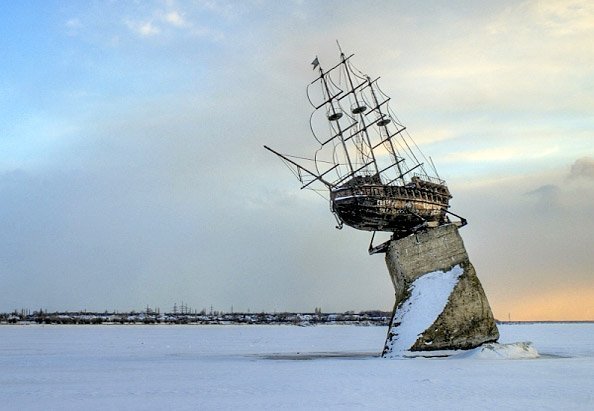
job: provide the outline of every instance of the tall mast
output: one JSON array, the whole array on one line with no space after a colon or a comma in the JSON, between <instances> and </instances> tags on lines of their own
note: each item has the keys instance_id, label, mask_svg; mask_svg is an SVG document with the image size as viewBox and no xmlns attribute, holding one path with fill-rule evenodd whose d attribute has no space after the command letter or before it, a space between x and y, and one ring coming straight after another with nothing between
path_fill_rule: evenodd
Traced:
<instances>
[{"instance_id":1,"label":"tall mast","mask_svg":"<svg viewBox=\"0 0 594 411\"><path fill-rule=\"evenodd\" d=\"M383 128L386 134L392 153L394 157L394 160L398 169L399 174L399 178L404 181L402 172L396 150L390 137L390 133L386 125L391 121L388 119L378 121L378 125ZM381 118L384 114L381 112L381 108L379 102L372 84L371 78L368 76L366 76L371 91L375 106Z\"/></svg>"},{"instance_id":2,"label":"tall mast","mask_svg":"<svg viewBox=\"0 0 594 411\"><path fill-rule=\"evenodd\" d=\"M362 129L366 139L377 175L379 176L379 170L373 150L369 135L366 127L364 115L364 109L362 110L359 109L358 104L353 113L359 113L360 121L362 125ZM355 88L352 79L350 71L346 61L344 54L341 49L341 57L349 83L356 105L358 102L357 97L355 93ZM338 48L340 49L340 44Z\"/></svg>"},{"instance_id":3,"label":"tall mast","mask_svg":"<svg viewBox=\"0 0 594 411\"><path fill-rule=\"evenodd\" d=\"M322 68L320 64L319 68L321 79L328 97L328 104L330 104L332 114L328 116L328 121L335 121L338 131L338 135L341 141L346 157L350 171L350 174L354 174L354 170L343 135L343 131L338 120L341 116L342 118L342 113L336 111L333 99Z\"/></svg>"}]
</instances>

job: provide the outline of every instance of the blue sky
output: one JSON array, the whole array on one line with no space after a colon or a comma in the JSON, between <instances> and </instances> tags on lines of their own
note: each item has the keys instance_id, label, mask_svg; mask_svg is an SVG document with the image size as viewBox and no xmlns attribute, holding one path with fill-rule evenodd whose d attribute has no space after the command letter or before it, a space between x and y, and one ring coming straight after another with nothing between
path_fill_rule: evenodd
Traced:
<instances>
[{"instance_id":1,"label":"blue sky","mask_svg":"<svg viewBox=\"0 0 594 411\"><path fill-rule=\"evenodd\" d=\"M316 55L323 64L337 60L336 39L351 53L358 68L381 78L382 88L391 96L397 114L426 154L431 156L454 194L453 209L471 220L462 234L497 316L521 319L594 319L593 201L594 197L594 8L588 1L432 2L194 1L94 2L26 1L0 5L0 195L0 245L0 310L41 306L51 309L130 309L152 305L167 309L181 300L197 308L269 310L356 310L392 307L393 293L382 257L367 255L368 234L349 229L337 231L326 203L311 193L303 192L282 165L261 148L265 143L285 152L308 155L313 149L305 87L313 78L310 63Z\"/></svg>"}]
</instances>

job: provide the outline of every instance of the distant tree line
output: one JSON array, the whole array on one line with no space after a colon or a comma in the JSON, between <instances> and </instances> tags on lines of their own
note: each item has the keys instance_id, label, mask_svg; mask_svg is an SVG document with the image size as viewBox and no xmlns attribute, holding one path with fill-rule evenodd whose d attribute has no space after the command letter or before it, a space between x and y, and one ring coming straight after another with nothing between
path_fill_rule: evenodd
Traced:
<instances>
[{"instance_id":1,"label":"distant tree line","mask_svg":"<svg viewBox=\"0 0 594 411\"><path fill-rule=\"evenodd\" d=\"M140 312L89 312L85 311L67 312L54 312L50 313L42 309L34 311L27 310L16 310L10 313L0 313L0 324L85 324L89 325L98 324L284 324L303 325L330 324L379 325L388 325L391 313L378 310L364 311L357 313L350 311L342 313L322 313L320 308L316 307L313 313L295 313L291 312L273 313L262 312L258 313L251 313L233 312L225 313L211 309L208 313L205 309L199 311L175 306L173 312L161 313L159 309L148 309Z\"/></svg>"}]
</instances>

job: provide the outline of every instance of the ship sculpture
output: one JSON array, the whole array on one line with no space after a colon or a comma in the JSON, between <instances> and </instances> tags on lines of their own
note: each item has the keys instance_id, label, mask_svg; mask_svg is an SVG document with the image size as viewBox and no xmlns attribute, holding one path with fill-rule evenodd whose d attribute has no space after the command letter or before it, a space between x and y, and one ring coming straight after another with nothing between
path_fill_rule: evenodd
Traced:
<instances>
[{"instance_id":1,"label":"ship sculpture","mask_svg":"<svg viewBox=\"0 0 594 411\"><path fill-rule=\"evenodd\" d=\"M449 211L449 202L452 197L444 180L440 178L432 161L424 155L391 109L390 99L378 86L379 77L374 79L358 70L351 62L353 55L346 56L339 47L341 60L328 70L324 70L317 57L312 63L319 76L307 86L307 97L314 109L310 119L311 130L318 146L312 158L299 157L280 153L267 146L263 146L282 159L294 173L302 184L302 189L307 188L328 196L331 210L338 222L337 228L342 228L343 224L359 230L374 232L392 232L392 240L402 238L418 231L450 223L449 214L458 217L456 223L460 226L467 224L465 219ZM369 249L369 253L385 252L388 242L374 247L372 238Z\"/></svg>"}]
</instances>

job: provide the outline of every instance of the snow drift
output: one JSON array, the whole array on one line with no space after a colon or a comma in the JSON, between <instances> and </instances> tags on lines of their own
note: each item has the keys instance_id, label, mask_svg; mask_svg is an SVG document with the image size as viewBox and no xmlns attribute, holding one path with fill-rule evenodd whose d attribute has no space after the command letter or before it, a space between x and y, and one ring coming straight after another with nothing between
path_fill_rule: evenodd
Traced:
<instances>
[{"instance_id":1,"label":"snow drift","mask_svg":"<svg viewBox=\"0 0 594 411\"><path fill-rule=\"evenodd\" d=\"M540 356L536 349L533 347L531 342L519 342L517 343L504 344L494 343L488 343L474 349L456 355L451 358L458 358L481 359L488 360L511 359L532 359L537 358Z\"/></svg>"}]
</instances>

